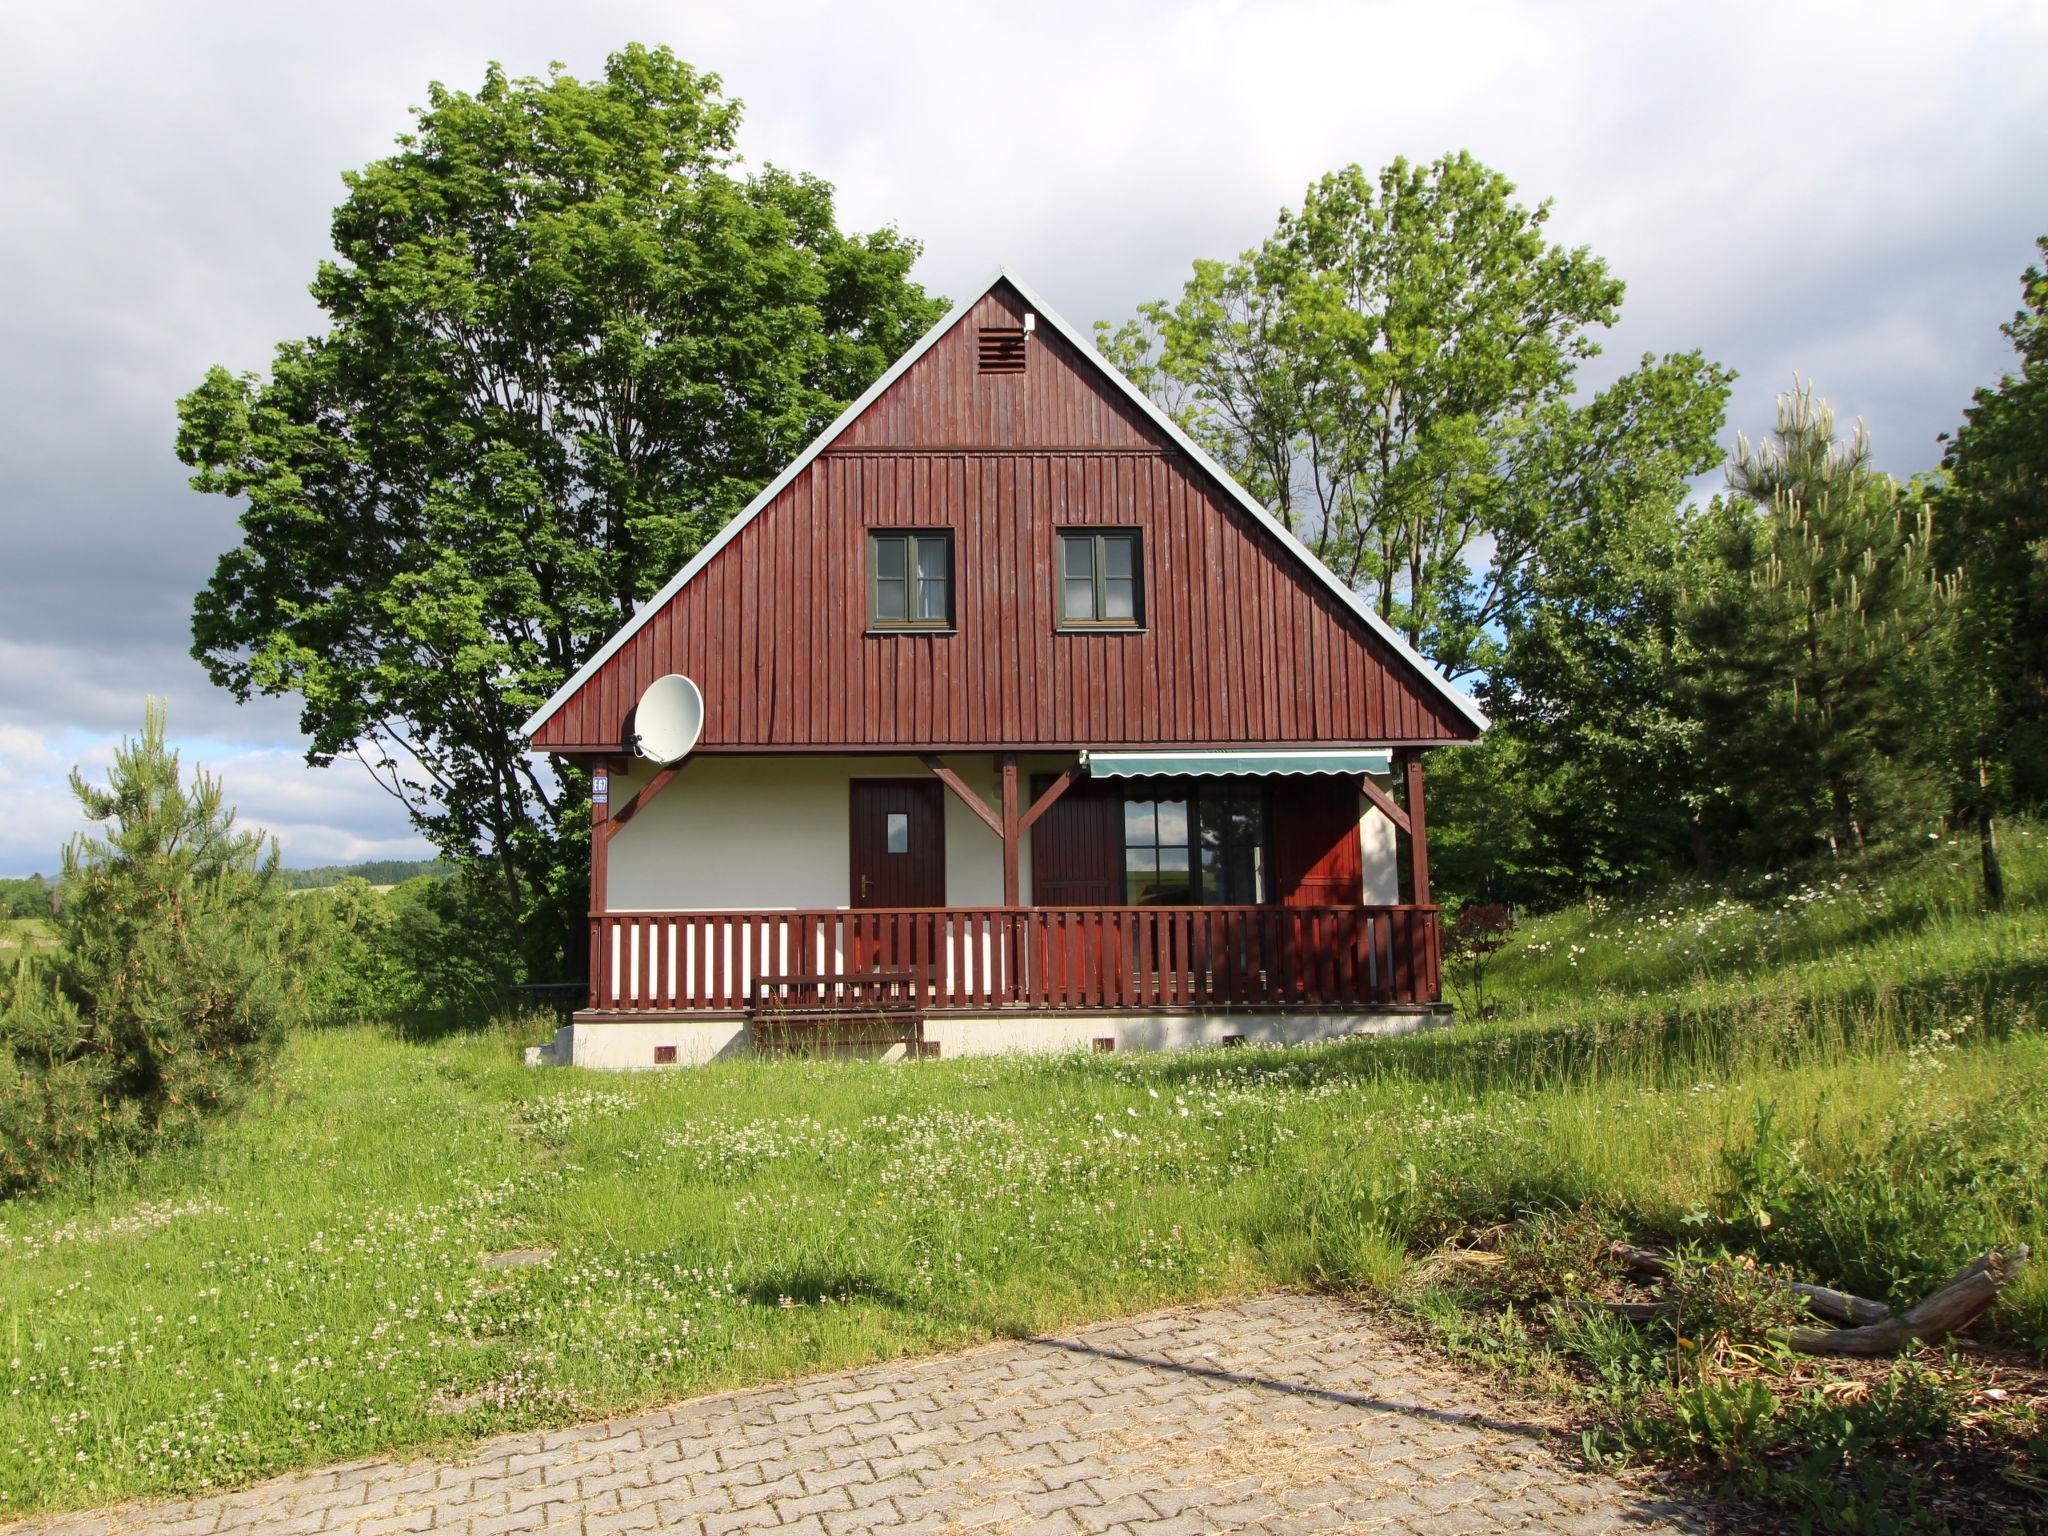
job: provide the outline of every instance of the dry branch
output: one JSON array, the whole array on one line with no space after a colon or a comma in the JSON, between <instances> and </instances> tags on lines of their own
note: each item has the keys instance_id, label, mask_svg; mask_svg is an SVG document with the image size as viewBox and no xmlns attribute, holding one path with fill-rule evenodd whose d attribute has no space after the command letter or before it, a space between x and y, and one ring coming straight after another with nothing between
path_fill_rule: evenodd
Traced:
<instances>
[{"instance_id":1,"label":"dry branch","mask_svg":"<svg viewBox=\"0 0 2048 1536\"><path fill-rule=\"evenodd\" d=\"M1818 1315L1851 1325L1840 1328L1791 1328L1775 1337L1804 1353L1867 1356L1895 1355L1915 1346L1938 1342L1974 1323L2029 1261L2030 1249L2022 1244L2010 1257L1991 1252L1973 1261L1916 1306L1897 1316L1880 1303L1829 1288L1802 1283L1784 1282ZM1657 1251L1616 1242L1610 1249L1630 1273L1643 1278L1660 1279L1669 1276L1672 1260ZM1643 1321L1668 1314L1654 1304L1614 1304L1608 1310Z\"/></svg>"},{"instance_id":2,"label":"dry branch","mask_svg":"<svg viewBox=\"0 0 2048 1536\"><path fill-rule=\"evenodd\" d=\"M1808 1309L1820 1317L1845 1325L1864 1325L1880 1323L1891 1317L1891 1309L1882 1303L1827 1287L1800 1282L1783 1282L1784 1287L1802 1298ZM1657 1251L1617 1242L1611 1246L1611 1251L1630 1273L1640 1278L1662 1279L1669 1274L1671 1261L1668 1256Z\"/></svg>"},{"instance_id":3,"label":"dry branch","mask_svg":"<svg viewBox=\"0 0 2048 1536\"><path fill-rule=\"evenodd\" d=\"M1792 1347L1808 1353L1871 1356L1895 1354L1915 1346L1936 1343L1969 1326L1990 1307L2007 1284L2026 1266L2030 1255L2027 1245L2021 1245L2009 1258L1992 1252L1973 1262L1920 1303L1904 1313L1867 1326L1835 1330L1799 1328L1788 1330L1782 1338Z\"/></svg>"}]
</instances>

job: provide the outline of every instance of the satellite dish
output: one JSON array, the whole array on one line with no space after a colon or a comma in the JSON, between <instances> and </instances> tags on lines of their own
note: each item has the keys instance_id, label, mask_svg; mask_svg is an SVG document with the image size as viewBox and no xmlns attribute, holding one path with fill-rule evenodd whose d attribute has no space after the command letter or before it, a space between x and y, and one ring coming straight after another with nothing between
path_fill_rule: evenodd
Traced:
<instances>
[{"instance_id":1,"label":"satellite dish","mask_svg":"<svg viewBox=\"0 0 2048 1536\"><path fill-rule=\"evenodd\" d=\"M638 754L662 765L672 764L687 756L700 738L705 708L700 690L688 676L671 673L653 681L642 694L635 711L635 749Z\"/></svg>"}]
</instances>

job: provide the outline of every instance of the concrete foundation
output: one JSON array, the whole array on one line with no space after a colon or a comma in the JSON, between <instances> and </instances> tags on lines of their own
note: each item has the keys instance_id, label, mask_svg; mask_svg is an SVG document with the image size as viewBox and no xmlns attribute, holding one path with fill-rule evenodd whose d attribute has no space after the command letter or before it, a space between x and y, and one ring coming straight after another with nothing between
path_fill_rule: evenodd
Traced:
<instances>
[{"instance_id":1,"label":"concrete foundation","mask_svg":"<svg viewBox=\"0 0 2048 1536\"><path fill-rule=\"evenodd\" d=\"M923 1038L943 1058L1014 1053L1051 1053L1099 1048L1097 1042L1109 1040L1114 1051L1158 1051L1227 1044L1300 1044L1359 1036L1404 1035L1450 1023L1450 1009L1438 1006L1352 1011L1187 1012L942 1015L926 1019ZM746 1020L733 1017L640 1020L580 1019L557 1030L553 1042L528 1051L529 1065L573 1065L598 1070L635 1070L696 1065L751 1052ZM901 1057L901 1046L886 1054Z\"/></svg>"}]
</instances>

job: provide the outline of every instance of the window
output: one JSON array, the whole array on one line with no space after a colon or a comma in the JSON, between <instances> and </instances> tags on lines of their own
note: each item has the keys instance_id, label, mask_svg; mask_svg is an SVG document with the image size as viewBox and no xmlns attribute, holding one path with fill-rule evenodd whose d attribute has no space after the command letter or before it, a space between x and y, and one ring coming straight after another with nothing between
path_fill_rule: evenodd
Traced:
<instances>
[{"instance_id":1,"label":"window","mask_svg":"<svg viewBox=\"0 0 2048 1536\"><path fill-rule=\"evenodd\" d=\"M1267 793L1262 785L1184 780L1176 798L1127 797L1122 803L1125 900L1129 905L1261 905L1271 899L1267 845Z\"/></svg>"},{"instance_id":2,"label":"window","mask_svg":"<svg viewBox=\"0 0 2048 1536\"><path fill-rule=\"evenodd\" d=\"M891 854L907 854L909 850L908 813L890 812L886 814L885 838L886 853Z\"/></svg>"},{"instance_id":3,"label":"window","mask_svg":"<svg viewBox=\"0 0 2048 1536\"><path fill-rule=\"evenodd\" d=\"M1187 905L1195 901L1195 888L1191 874L1188 800L1128 800L1124 803L1124 832L1126 900L1129 905Z\"/></svg>"},{"instance_id":4,"label":"window","mask_svg":"<svg viewBox=\"0 0 2048 1536\"><path fill-rule=\"evenodd\" d=\"M1267 901L1265 792L1261 786L1233 783L1203 783L1196 802L1201 902L1206 905L1259 905Z\"/></svg>"},{"instance_id":5,"label":"window","mask_svg":"<svg viewBox=\"0 0 2048 1536\"><path fill-rule=\"evenodd\" d=\"M1142 625L1143 615L1139 533L1132 530L1066 530L1059 533L1059 615L1062 628L1136 628Z\"/></svg>"},{"instance_id":6,"label":"window","mask_svg":"<svg viewBox=\"0 0 2048 1536\"><path fill-rule=\"evenodd\" d=\"M869 626L873 629L917 629L940 630L952 628L952 540L950 532L938 531L870 531L869 536Z\"/></svg>"}]
</instances>

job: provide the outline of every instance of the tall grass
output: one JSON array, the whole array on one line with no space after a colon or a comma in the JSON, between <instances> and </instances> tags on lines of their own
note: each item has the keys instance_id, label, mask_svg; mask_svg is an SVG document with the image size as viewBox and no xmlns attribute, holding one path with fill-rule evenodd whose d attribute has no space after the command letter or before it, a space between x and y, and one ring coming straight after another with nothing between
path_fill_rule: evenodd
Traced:
<instances>
[{"instance_id":1,"label":"tall grass","mask_svg":"<svg viewBox=\"0 0 2048 1536\"><path fill-rule=\"evenodd\" d=\"M811 1369L952 1345L1276 1283L1383 1285L1409 1252L1464 1226L1587 1203L1649 1237L1734 1222L1732 1170L1755 1161L1759 1107L1769 1106L1784 1229L1806 1235L1798 1260L1822 1277L1901 1296L1977 1247L2040 1240L2048 1220L2048 1042L2035 1013L2048 952L2043 849L2029 828L2009 837L2014 905L2001 916L1975 912L1957 851L1946 844L1828 896L1742 900L1709 890L1545 918L1499 964L1502 1017L1428 1036L1295 1050L874 1064L733 1061L678 1074L615 1076L521 1069L516 1054L536 1024L421 1039L363 1027L300 1036L276 1091L209 1141L0 1211L0 1514L238 1481L291 1465L428 1445ZM2048 1344L2048 1286L2032 1285L1998 1315L2010 1336ZM490 1257L523 1248L539 1261L495 1268Z\"/></svg>"}]
</instances>

